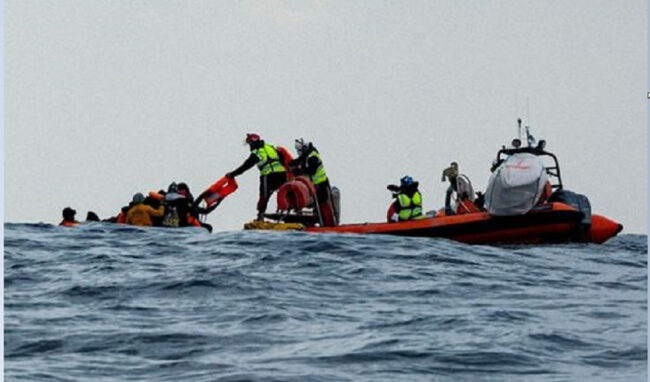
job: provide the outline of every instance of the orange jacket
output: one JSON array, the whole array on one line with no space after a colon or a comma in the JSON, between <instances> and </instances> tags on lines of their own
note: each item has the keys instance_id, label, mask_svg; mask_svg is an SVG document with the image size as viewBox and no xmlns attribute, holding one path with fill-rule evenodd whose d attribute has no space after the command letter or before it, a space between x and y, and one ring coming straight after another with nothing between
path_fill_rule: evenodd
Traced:
<instances>
[{"instance_id":1,"label":"orange jacket","mask_svg":"<svg viewBox=\"0 0 650 382\"><path fill-rule=\"evenodd\" d=\"M200 220L195 217L191 215L188 212L187 217L187 221L189 226L191 226L200 227L201 225Z\"/></svg>"},{"instance_id":2,"label":"orange jacket","mask_svg":"<svg viewBox=\"0 0 650 382\"><path fill-rule=\"evenodd\" d=\"M67 221L63 220L59 225L61 226L70 227L75 227L80 225L80 223L76 221Z\"/></svg>"},{"instance_id":3,"label":"orange jacket","mask_svg":"<svg viewBox=\"0 0 650 382\"><path fill-rule=\"evenodd\" d=\"M134 225L139 226L152 226L153 224L151 217L162 217L164 213L164 208L165 207L161 206L157 209L155 209L150 206L141 203L132 207L128 212L126 216L126 224Z\"/></svg>"}]
</instances>

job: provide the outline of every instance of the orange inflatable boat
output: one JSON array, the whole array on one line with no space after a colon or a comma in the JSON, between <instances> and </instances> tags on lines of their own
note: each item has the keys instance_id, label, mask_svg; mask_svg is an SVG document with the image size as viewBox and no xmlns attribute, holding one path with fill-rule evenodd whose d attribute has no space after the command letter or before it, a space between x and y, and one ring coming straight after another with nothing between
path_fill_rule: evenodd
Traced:
<instances>
[{"instance_id":1,"label":"orange inflatable boat","mask_svg":"<svg viewBox=\"0 0 650 382\"><path fill-rule=\"evenodd\" d=\"M513 179L512 174L498 178L502 171L531 171L523 162L537 163L538 177L533 180L533 197L522 199L529 204L522 212L501 213L497 211L489 214L490 207L486 201L486 209L477 207L471 200L458 200L456 214L447 216L443 210L430 217L402 222L350 224L334 226L325 226L317 208L311 207L312 213L305 213L302 208L310 204L313 194L307 187L289 182L278 194L278 213L264 216L279 222L278 229L286 229L286 223L300 223L305 232L318 233L381 234L416 237L441 237L472 244L529 244L572 242L602 243L615 236L624 229L622 225L606 217L592 213L588 197L564 189L558 161L555 155L545 150L545 141L541 140L536 144L526 128L528 147L522 147L519 139L513 140L511 148L501 147L493 164L493 176L489 183L494 185L493 179ZM508 191L506 185L500 190L491 194L490 204L493 208L497 200L521 193L521 187ZM246 229L274 229L271 222L261 227L249 223ZM518 161L516 166L510 165L511 161ZM488 191L498 189L488 186Z\"/></svg>"},{"instance_id":2,"label":"orange inflatable boat","mask_svg":"<svg viewBox=\"0 0 650 382\"><path fill-rule=\"evenodd\" d=\"M485 212L428 218L396 223L379 223L349 224L332 227L307 227L304 231L316 233L382 234L417 237L441 237L471 244L489 244L493 243L516 244L532 244L565 242L569 241L602 243L619 233L623 228L621 224L599 215L591 215L591 225L584 231L582 225L585 214L573 207L563 203L554 202L536 207L527 214L512 216L493 216Z\"/></svg>"}]
</instances>

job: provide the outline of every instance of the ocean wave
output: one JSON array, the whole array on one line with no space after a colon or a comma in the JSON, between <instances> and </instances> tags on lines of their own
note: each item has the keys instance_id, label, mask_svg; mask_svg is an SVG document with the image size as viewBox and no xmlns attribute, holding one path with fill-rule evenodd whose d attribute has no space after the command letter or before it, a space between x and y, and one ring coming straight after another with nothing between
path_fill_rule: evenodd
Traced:
<instances>
[{"instance_id":1,"label":"ocean wave","mask_svg":"<svg viewBox=\"0 0 650 382\"><path fill-rule=\"evenodd\" d=\"M647 380L647 236L622 235L603 245L579 244L531 246L473 246L442 239L245 231L210 234L196 229L169 230L126 227L98 223L71 230L45 224L5 224L5 380L123 380L197 381L276 380L280 381L509 380Z\"/></svg>"}]
</instances>

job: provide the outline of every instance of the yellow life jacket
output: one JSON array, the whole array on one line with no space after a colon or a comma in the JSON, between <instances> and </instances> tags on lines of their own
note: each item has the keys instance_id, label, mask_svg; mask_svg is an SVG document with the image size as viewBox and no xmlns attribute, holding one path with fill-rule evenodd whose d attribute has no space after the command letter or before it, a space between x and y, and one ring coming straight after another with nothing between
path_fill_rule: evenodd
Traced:
<instances>
[{"instance_id":1,"label":"yellow life jacket","mask_svg":"<svg viewBox=\"0 0 650 382\"><path fill-rule=\"evenodd\" d=\"M319 162L319 164L317 169L314 175L310 176L310 179L314 185L317 185L326 181L327 177L326 173L324 169L322 158L320 155L317 151L313 150L307 157L307 161L309 158L314 157L318 158Z\"/></svg>"},{"instance_id":2,"label":"yellow life jacket","mask_svg":"<svg viewBox=\"0 0 650 382\"><path fill-rule=\"evenodd\" d=\"M261 148L256 149L252 151L259 159L257 165L260 171L260 174L263 176L276 172L284 172L286 171L285 167L281 164L279 156L277 151L272 145L268 144L264 144Z\"/></svg>"},{"instance_id":3,"label":"yellow life jacket","mask_svg":"<svg viewBox=\"0 0 650 382\"><path fill-rule=\"evenodd\" d=\"M416 191L411 198L406 193L400 193L398 196L398 202L401 208L399 213L398 213L400 221L404 221L411 220L415 219L422 215L422 200L420 192Z\"/></svg>"}]
</instances>

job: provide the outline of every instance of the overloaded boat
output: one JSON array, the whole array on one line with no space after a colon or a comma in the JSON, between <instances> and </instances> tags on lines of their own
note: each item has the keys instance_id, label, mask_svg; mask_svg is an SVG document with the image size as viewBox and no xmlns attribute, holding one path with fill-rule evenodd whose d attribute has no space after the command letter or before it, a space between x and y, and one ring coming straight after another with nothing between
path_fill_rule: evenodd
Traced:
<instances>
[{"instance_id":1,"label":"overloaded boat","mask_svg":"<svg viewBox=\"0 0 650 382\"><path fill-rule=\"evenodd\" d=\"M329 211L317 205L314 188L305 177L296 177L280 188L277 194L278 212L264 215L273 222L254 221L246 224L245 229L300 230L313 233L381 234L416 237L446 238L470 244L529 244L569 242L602 243L615 236L623 229L622 225L604 216L592 213L590 202L586 196L564 189L558 159L553 153L545 150L545 140L536 142L526 126L527 145L522 147L520 139L514 139L510 148L503 147L498 151L484 198L484 206L478 205L473 198L458 198L452 215L443 210L430 212L424 218L400 222L363 223L325 226L322 211ZM338 190L334 189L333 212L339 216Z\"/></svg>"}]
</instances>

